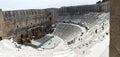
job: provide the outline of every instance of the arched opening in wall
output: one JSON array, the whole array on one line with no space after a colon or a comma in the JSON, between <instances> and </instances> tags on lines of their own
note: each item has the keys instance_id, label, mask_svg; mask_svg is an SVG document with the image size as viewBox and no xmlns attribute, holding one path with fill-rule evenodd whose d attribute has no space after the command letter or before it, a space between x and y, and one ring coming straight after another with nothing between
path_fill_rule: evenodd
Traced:
<instances>
[{"instance_id":1,"label":"arched opening in wall","mask_svg":"<svg viewBox=\"0 0 120 57\"><path fill-rule=\"evenodd\" d=\"M52 17L49 17L49 20L52 21Z\"/></svg>"},{"instance_id":2,"label":"arched opening in wall","mask_svg":"<svg viewBox=\"0 0 120 57\"><path fill-rule=\"evenodd\" d=\"M17 24L17 29L19 27Z\"/></svg>"},{"instance_id":3,"label":"arched opening in wall","mask_svg":"<svg viewBox=\"0 0 120 57\"><path fill-rule=\"evenodd\" d=\"M20 37L23 38L23 34L21 34Z\"/></svg>"},{"instance_id":4,"label":"arched opening in wall","mask_svg":"<svg viewBox=\"0 0 120 57\"><path fill-rule=\"evenodd\" d=\"M2 37L0 35L0 40L2 40Z\"/></svg>"},{"instance_id":5,"label":"arched opening in wall","mask_svg":"<svg viewBox=\"0 0 120 57\"><path fill-rule=\"evenodd\" d=\"M31 24L32 26L32 23Z\"/></svg>"},{"instance_id":6,"label":"arched opening in wall","mask_svg":"<svg viewBox=\"0 0 120 57\"><path fill-rule=\"evenodd\" d=\"M49 12L49 16L50 15L53 13Z\"/></svg>"}]
</instances>

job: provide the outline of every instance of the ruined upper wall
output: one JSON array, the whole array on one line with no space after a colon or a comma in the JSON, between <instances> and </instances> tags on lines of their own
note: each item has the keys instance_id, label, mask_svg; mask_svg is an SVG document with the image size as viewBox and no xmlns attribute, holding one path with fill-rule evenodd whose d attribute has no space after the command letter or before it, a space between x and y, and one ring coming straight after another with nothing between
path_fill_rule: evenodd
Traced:
<instances>
[{"instance_id":1,"label":"ruined upper wall","mask_svg":"<svg viewBox=\"0 0 120 57\"><path fill-rule=\"evenodd\" d=\"M45 15L45 11L44 10L36 9L32 9L30 10L22 10L8 11L3 11L4 20L7 21L13 21L11 20L16 19L16 21L21 20L28 18L32 18L31 17L33 18L37 17L41 17Z\"/></svg>"},{"instance_id":2,"label":"ruined upper wall","mask_svg":"<svg viewBox=\"0 0 120 57\"><path fill-rule=\"evenodd\" d=\"M32 17L32 18L41 17L45 17L45 16L49 17L53 17L54 19L58 17L56 16L65 15L77 15L90 12L102 12L100 11L108 12L110 7L109 4L111 3L108 1L109 2L100 3L100 4L86 5L74 6L66 7L62 7L57 9L57 8L42 9L36 9L22 10L8 11L3 11L4 20L7 21L11 21L15 19L16 21L19 20L25 19L28 18L28 19Z\"/></svg>"},{"instance_id":3,"label":"ruined upper wall","mask_svg":"<svg viewBox=\"0 0 120 57\"><path fill-rule=\"evenodd\" d=\"M63 7L59 9L59 15L64 15L62 16L67 15L78 15L90 12L109 12L110 6L109 7L110 2L108 2L110 1L98 4L89 5L75 6L67 7Z\"/></svg>"},{"instance_id":4,"label":"ruined upper wall","mask_svg":"<svg viewBox=\"0 0 120 57\"><path fill-rule=\"evenodd\" d=\"M66 7L62 7L57 9L57 8L42 9L37 9L23 10L8 11L3 11L3 14L5 21L12 19L15 19L20 20L27 17L29 18L30 17L36 17L34 16L42 17L46 15L47 16L49 16L51 13L52 16L59 15L75 15L79 14L77 15L89 12L102 12L100 11L108 12L110 7L109 4L111 3L108 1L109 2L100 3L100 4L86 5L74 6Z\"/></svg>"}]
</instances>

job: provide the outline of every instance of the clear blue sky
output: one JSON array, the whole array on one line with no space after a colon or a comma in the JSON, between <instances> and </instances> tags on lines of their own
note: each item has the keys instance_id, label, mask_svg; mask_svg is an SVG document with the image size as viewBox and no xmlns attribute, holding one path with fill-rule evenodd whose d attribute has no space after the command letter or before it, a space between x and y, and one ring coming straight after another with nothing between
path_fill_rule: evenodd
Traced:
<instances>
[{"instance_id":1,"label":"clear blue sky","mask_svg":"<svg viewBox=\"0 0 120 57\"><path fill-rule=\"evenodd\" d=\"M0 0L0 8L3 10L11 10L24 9L38 9L51 8L58 8L64 6L69 6L82 5L90 4L94 4L98 1L100 0Z\"/></svg>"}]
</instances>

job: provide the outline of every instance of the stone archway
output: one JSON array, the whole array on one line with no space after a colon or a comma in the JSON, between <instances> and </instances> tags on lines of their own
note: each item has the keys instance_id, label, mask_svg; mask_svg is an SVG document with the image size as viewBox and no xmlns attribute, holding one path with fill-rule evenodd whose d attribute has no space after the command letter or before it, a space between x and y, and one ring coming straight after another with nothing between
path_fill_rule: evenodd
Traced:
<instances>
[{"instance_id":1,"label":"stone archway","mask_svg":"<svg viewBox=\"0 0 120 57\"><path fill-rule=\"evenodd\" d=\"M0 40L2 40L2 37L0 35Z\"/></svg>"}]
</instances>

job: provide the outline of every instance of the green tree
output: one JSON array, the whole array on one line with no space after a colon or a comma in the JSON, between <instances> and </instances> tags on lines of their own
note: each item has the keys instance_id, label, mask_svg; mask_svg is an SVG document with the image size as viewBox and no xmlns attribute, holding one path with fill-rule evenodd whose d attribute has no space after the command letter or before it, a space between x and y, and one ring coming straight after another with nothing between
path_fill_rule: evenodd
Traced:
<instances>
[{"instance_id":1,"label":"green tree","mask_svg":"<svg viewBox=\"0 0 120 57\"><path fill-rule=\"evenodd\" d=\"M96 4L108 1L110 0L103 0L101 1L96 2Z\"/></svg>"},{"instance_id":2,"label":"green tree","mask_svg":"<svg viewBox=\"0 0 120 57\"><path fill-rule=\"evenodd\" d=\"M102 2L103 1L100 1L96 2L96 4L98 4Z\"/></svg>"},{"instance_id":3,"label":"green tree","mask_svg":"<svg viewBox=\"0 0 120 57\"><path fill-rule=\"evenodd\" d=\"M102 2L105 2L110 0L102 0Z\"/></svg>"}]
</instances>

